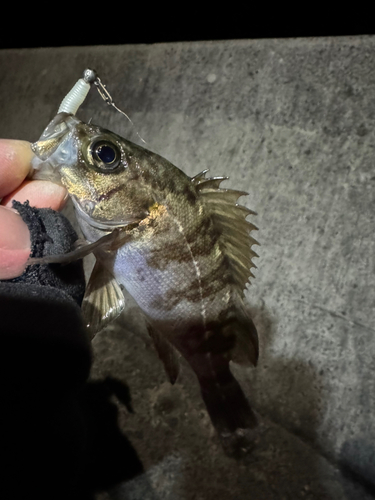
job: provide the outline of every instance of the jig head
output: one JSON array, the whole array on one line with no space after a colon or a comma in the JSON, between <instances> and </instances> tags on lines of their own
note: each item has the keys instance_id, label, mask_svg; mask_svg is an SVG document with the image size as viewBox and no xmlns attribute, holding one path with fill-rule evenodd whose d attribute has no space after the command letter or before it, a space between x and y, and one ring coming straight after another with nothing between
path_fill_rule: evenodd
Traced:
<instances>
[{"instance_id":1,"label":"jig head","mask_svg":"<svg viewBox=\"0 0 375 500\"><path fill-rule=\"evenodd\" d=\"M83 73L83 76L76 83L70 91L65 97L61 103L57 113L64 112L70 114L75 115L78 109L84 101L93 83L97 88L99 94L106 103L125 116L134 128L135 128L134 124L128 115L115 104L111 95L97 74L95 70L87 68ZM146 144L146 142L136 130L136 132L141 141Z\"/></svg>"}]
</instances>

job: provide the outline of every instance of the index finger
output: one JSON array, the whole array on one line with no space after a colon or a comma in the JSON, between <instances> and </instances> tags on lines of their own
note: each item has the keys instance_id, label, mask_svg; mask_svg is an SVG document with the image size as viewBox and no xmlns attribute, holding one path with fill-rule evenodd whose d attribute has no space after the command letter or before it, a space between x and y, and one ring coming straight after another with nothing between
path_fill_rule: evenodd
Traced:
<instances>
[{"instance_id":1,"label":"index finger","mask_svg":"<svg viewBox=\"0 0 375 500\"><path fill-rule=\"evenodd\" d=\"M27 176L31 167L31 161L33 154L29 142L25 141L16 140L0 139L0 198L1 198L14 191L23 181Z\"/></svg>"},{"instance_id":2,"label":"index finger","mask_svg":"<svg viewBox=\"0 0 375 500\"><path fill-rule=\"evenodd\" d=\"M16 200L22 203L29 201L30 205L37 208L50 208L54 210L61 210L67 201L67 191L63 186L47 181L26 179L31 169L31 161L34 156L29 142L16 140L0 139L0 197L1 205L12 207L13 201Z\"/></svg>"}]
</instances>

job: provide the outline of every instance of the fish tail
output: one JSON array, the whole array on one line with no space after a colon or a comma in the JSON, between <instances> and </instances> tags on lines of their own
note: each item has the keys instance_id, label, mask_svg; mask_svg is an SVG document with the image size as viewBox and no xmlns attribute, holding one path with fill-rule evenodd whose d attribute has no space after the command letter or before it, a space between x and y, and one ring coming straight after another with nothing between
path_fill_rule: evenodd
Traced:
<instances>
[{"instance_id":1,"label":"fish tail","mask_svg":"<svg viewBox=\"0 0 375 500\"><path fill-rule=\"evenodd\" d=\"M248 358L250 362L256 363L257 347L257 341L251 340L254 335L257 339L255 328L250 318L242 316L237 310L237 315L227 313L227 319L207 324L206 328L198 327L192 327L181 337L178 348L193 369L198 379L203 399L212 422L220 438L231 442L231 447L244 448L242 444L244 431L254 429L257 425L257 418L239 384L231 372L230 367L230 362L239 347L244 346L244 334L240 332L246 329L248 338Z\"/></svg>"},{"instance_id":2,"label":"fish tail","mask_svg":"<svg viewBox=\"0 0 375 500\"><path fill-rule=\"evenodd\" d=\"M219 435L222 436L235 433L238 429L251 429L257 426L257 419L250 405L239 384L230 371L229 362L227 367L219 372L215 372L215 377L208 378L197 374L203 399L212 422Z\"/></svg>"}]
</instances>

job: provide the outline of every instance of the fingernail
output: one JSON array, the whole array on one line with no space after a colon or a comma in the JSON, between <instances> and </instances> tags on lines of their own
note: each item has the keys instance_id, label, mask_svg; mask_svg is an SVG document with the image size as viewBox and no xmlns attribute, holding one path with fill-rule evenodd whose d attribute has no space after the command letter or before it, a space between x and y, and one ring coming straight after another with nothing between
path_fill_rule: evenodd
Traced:
<instances>
[{"instance_id":1,"label":"fingernail","mask_svg":"<svg viewBox=\"0 0 375 500\"><path fill-rule=\"evenodd\" d=\"M6 139L0 139L0 176L1 180L0 187L0 198L15 190L20 185L27 175L30 168L30 164L33 154L29 143L25 141L12 140Z\"/></svg>"},{"instance_id":2,"label":"fingernail","mask_svg":"<svg viewBox=\"0 0 375 500\"><path fill-rule=\"evenodd\" d=\"M29 229L17 211L1 206L0 207L0 248L9 250L30 248L31 243Z\"/></svg>"},{"instance_id":3,"label":"fingernail","mask_svg":"<svg viewBox=\"0 0 375 500\"><path fill-rule=\"evenodd\" d=\"M31 241L29 229L21 217L15 210L0 206L0 279L10 279L22 274L26 267L26 262L30 254Z\"/></svg>"}]
</instances>

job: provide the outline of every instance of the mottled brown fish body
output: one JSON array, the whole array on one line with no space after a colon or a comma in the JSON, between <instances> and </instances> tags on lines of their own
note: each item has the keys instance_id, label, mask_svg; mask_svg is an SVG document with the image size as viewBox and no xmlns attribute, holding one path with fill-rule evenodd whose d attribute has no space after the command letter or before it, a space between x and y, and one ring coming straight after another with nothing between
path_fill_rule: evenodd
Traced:
<instances>
[{"instance_id":1,"label":"mottled brown fish body","mask_svg":"<svg viewBox=\"0 0 375 500\"><path fill-rule=\"evenodd\" d=\"M150 215L133 230L132 240L119 251L113 269L114 273L135 299L146 314L151 327L166 338L187 360L198 377L202 394L213 423L220 434L230 433L239 428L254 427L256 419L238 383L229 369L229 360L246 358L255 364L258 356L257 334L251 319L246 315L240 291L235 282L230 264L220 239L221 233L215 225L210 209L201 199L190 178L183 176L178 185L153 195L163 204L156 203L150 210ZM123 265L127 261L126 274Z\"/></svg>"},{"instance_id":2,"label":"mottled brown fish body","mask_svg":"<svg viewBox=\"0 0 375 500\"><path fill-rule=\"evenodd\" d=\"M74 202L82 231L90 243L102 240L107 244L95 249L97 262L88 285L83 310L92 329L99 330L120 313L124 305L119 284L124 286L145 313L150 333L172 383L178 375L177 350L185 357L197 375L205 403L215 426L222 435L255 425L255 417L239 385L230 372L230 360L255 364L258 356L258 342L256 330L244 307L244 289L251 275L252 259L256 255L251 246L257 242L249 235L255 227L245 219L252 211L237 204L238 197L247 193L219 188L224 178L205 178L205 172L191 178L162 157L97 126L84 124L74 117L63 113L57 116L33 148L38 157L47 162L49 170L56 167ZM112 246L108 246L108 237L113 233Z\"/></svg>"}]
</instances>

